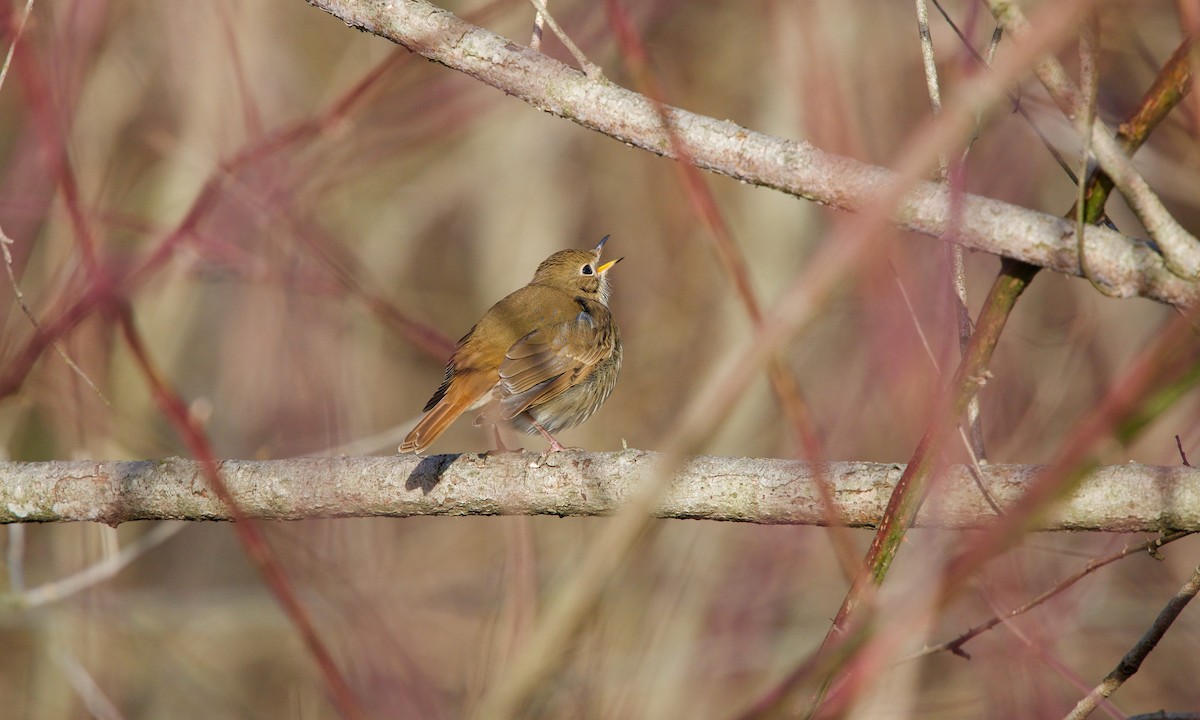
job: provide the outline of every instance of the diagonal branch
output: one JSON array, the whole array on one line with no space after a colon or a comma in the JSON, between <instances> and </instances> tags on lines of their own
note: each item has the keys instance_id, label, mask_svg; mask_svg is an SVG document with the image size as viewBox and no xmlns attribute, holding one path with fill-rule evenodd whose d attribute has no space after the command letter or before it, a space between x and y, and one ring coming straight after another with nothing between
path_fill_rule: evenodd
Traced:
<instances>
[{"instance_id":1,"label":"diagonal branch","mask_svg":"<svg viewBox=\"0 0 1200 720\"><path fill-rule=\"evenodd\" d=\"M652 101L601 78L590 78L571 67L461 19L422 0L308 0L350 25L392 40L432 60L475 77L546 112L563 117L621 141L667 157L676 156ZM698 167L842 209L858 212L877 200L899 177L890 170L823 152L807 142L788 140L759 133L732 123L669 107L666 112L687 153ZM1020 260L1063 273L1081 276L1072 222L981 196L964 195L954 238L966 247ZM1122 296L1139 295L1174 304L1189 305L1200 299L1200 287L1173 275L1151 248L1106 228L1086 229L1089 266L1097 280ZM908 229L938 238L945 232L951 215L949 191L940 183L916 182L892 211L893 221ZM1002 90L976 93L993 103L1004 97ZM999 69L988 81L995 85L1010 79ZM942 120L946 129L956 129L954 116ZM1014 64L1005 71L1014 76L1020 70Z\"/></svg>"}]
</instances>

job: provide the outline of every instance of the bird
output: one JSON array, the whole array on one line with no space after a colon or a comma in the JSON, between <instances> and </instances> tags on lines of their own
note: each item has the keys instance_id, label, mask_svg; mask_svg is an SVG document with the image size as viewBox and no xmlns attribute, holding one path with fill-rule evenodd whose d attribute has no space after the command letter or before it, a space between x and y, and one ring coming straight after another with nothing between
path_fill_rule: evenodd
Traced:
<instances>
[{"instance_id":1,"label":"bird","mask_svg":"<svg viewBox=\"0 0 1200 720\"><path fill-rule=\"evenodd\" d=\"M609 238L606 234L592 250L567 249L555 252L538 266L531 281L493 305L459 342L446 365L444 379L424 408L425 414L399 447L401 453L418 453L430 446L464 411L482 409L474 425L507 423L528 434L539 433L550 443L549 453L566 450L551 433L583 423L607 400L617 381L622 359L622 345L618 326L608 306L610 288L608 273L623 257L600 264L601 253Z\"/></svg>"}]
</instances>

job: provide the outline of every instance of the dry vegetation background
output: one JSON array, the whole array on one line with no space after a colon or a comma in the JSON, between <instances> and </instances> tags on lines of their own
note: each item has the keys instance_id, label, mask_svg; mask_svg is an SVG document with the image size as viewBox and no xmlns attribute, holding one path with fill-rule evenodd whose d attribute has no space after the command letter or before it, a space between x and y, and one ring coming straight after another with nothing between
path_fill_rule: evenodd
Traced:
<instances>
[{"instance_id":1,"label":"dry vegetation background","mask_svg":"<svg viewBox=\"0 0 1200 720\"><path fill-rule=\"evenodd\" d=\"M35 5L0 98L0 226L12 240L13 268L30 307L45 320L74 302L89 275L85 237L130 304L149 354L201 419L219 457L270 458L317 453L374 437L355 451L390 453L440 379L447 349L494 300L525 283L546 254L612 236L614 301L626 348L622 378L606 407L562 441L591 449L654 448L727 350L749 337L748 318L671 163L557 119L294 0L181 2L43 0ZM315 666L226 526L193 524L159 542L114 579L35 607L0 607L0 716L18 718L332 718ZM603 520L507 518L313 521L267 526L268 535L362 702L374 717L460 718L500 672ZM847 588L824 529L666 521L623 569L537 707L545 718L730 718L817 647ZM655 3L628 3L671 104L884 165L929 116L912 3L864 2ZM810 404L826 458L906 462L958 353L943 244L897 231L877 243L877 262L853 278L784 354ZM1128 650L1195 565L1200 544L1192 537L1165 548L1163 562L1136 556L1099 572L1039 610L972 642L969 661L945 653L874 672L853 717L1060 717ZM1173 311L1148 300L1104 300L1084 281L1043 273L1020 303L999 347L981 404L992 462L1043 463ZM111 314L96 308L60 344L100 393L48 351L0 405L2 448L11 459L149 458L188 453L154 403ZM1087 562L1142 537L1038 535L994 562L951 610L910 631L897 656L949 637L1048 588ZM843 218L837 212L723 178L707 177L767 304ZM1058 215L1070 207L1075 189L1019 114L999 112L985 125L967 163L966 189ZM1112 122L1131 110L1181 37L1176 4L1164 2L1102 2L1101 115ZM7 598L93 565L152 530L136 522L116 529L85 524L12 528L6 539ZM1191 607L1114 703L1126 713L1200 709L1200 615ZM1184 227L1199 228L1196 103L1186 101L1140 151L1139 164ZM787 456L797 453L765 380L758 381L704 450L712 454ZM1130 445L1106 444L1104 462L1180 463L1173 436L1200 458L1199 406L1191 395ZM555 0L555 16L615 83L629 84L603 3ZM912 533L885 588L896 600L925 592L931 567L960 541L959 533ZM451 11L523 43L529 39L532 8L514 1L448 4ZM1025 84L1021 101L1046 136L1073 157L1072 132L1035 83ZM0 304L0 371L8 378L32 330L15 301ZM973 70L952 32L935 17L934 39L947 88ZM946 5L980 48L992 33L985 9L965 0ZM488 437L460 422L432 451L486 450ZM967 257L973 309L999 266L994 256ZM1123 233L1144 234L1118 198L1109 207ZM555 39L544 51L567 58Z\"/></svg>"}]
</instances>

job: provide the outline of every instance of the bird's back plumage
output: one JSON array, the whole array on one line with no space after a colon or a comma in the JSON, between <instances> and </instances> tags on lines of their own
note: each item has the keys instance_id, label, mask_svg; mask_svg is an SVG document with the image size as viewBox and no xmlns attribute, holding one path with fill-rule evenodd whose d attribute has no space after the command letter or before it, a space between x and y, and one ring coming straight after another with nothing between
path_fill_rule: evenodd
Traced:
<instances>
[{"instance_id":1,"label":"bird's back plumage","mask_svg":"<svg viewBox=\"0 0 1200 720\"><path fill-rule=\"evenodd\" d=\"M604 274L614 263L596 267L603 242L593 251L559 251L540 265L531 283L503 298L485 313L479 322L460 340L447 365L444 381L425 406L426 414L400 446L400 452L418 452L427 447L467 410L477 407L484 408L475 424L507 421L527 432L536 431L535 422L550 433L585 421L606 400L615 385L622 358L619 330L607 306L608 288Z\"/></svg>"}]
</instances>

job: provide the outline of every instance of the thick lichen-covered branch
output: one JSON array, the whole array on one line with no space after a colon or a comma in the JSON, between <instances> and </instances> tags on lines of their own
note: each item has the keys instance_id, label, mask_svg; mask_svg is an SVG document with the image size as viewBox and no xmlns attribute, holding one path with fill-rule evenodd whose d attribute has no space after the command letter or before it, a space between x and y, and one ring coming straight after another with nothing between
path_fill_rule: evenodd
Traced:
<instances>
[{"instance_id":1,"label":"thick lichen-covered branch","mask_svg":"<svg viewBox=\"0 0 1200 720\"><path fill-rule=\"evenodd\" d=\"M524 515L601 516L615 513L662 461L658 454L629 450L610 453L565 452L545 457L533 454L310 458L263 461L223 461L218 469L246 517L277 520L329 517L448 515ZM171 459L147 461L0 462L0 522L95 521L111 524L150 519L229 520L233 514L212 494L196 461ZM774 524L827 525L830 521L816 484L817 466L802 461L754 458L694 457L683 464L655 511L658 516ZM1130 464L1098 468L1044 523L1041 529L1127 531L1200 530L1200 470ZM833 491L838 522L854 526L877 525L904 465L854 462L826 463L819 467ZM936 496L928 499L918 517L917 526L976 527L988 524L996 516L965 468L953 468ZM984 484L1002 507L1015 501L1039 473L1039 466L993 465L984 467Z\"/></svg>"}]
</instances>

